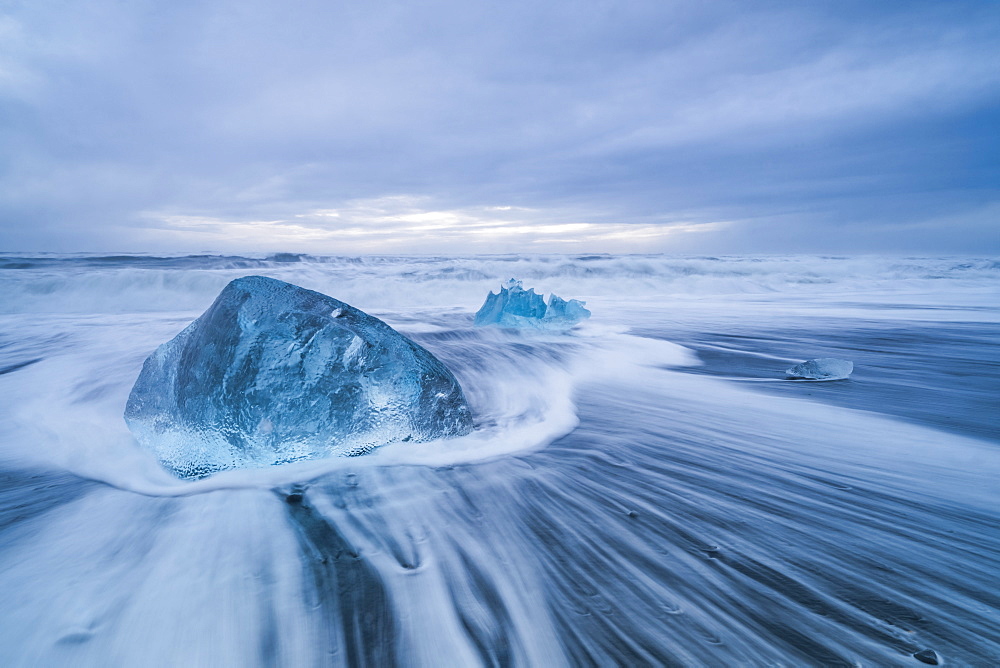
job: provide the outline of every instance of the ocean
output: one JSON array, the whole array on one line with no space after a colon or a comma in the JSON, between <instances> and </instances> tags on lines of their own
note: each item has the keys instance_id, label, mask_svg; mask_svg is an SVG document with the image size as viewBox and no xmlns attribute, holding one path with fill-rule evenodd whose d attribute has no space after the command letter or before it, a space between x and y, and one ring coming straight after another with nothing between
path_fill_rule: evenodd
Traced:
<instances>
[{"instance_id":1,"label":"ocean","mask_svg":"<svg viewBox=\"0 0 1000 668\"><path fill-rule=\"evenodd\" d=\"M583 255L410 256L5 254L0 255L0 665L8 666L838 666L1000 666L1000 260L996 258L898 257ZM204 311L230 279L263 274L322 292L377 316L439 357L461 381L477 427L470 436L427 443L395 443L366 455L220 473L194 482L176 479L134 441L121 416L144 359ZM545 294L584 300L594 315L567 333L473 328L472 317L490 291L512 276ZM818 356L852 360L856 370L847 381L802 382L785 379L785 368Z\"/></svg>"}]
</instances>

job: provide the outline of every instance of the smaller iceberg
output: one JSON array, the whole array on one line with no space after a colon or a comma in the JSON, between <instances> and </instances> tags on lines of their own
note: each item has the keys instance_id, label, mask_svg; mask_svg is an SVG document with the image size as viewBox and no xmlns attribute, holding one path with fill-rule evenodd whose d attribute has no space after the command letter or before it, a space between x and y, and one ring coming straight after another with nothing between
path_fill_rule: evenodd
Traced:
<instances>
[{"instance_id":1,"label":"smaller iceberg","mask_svg":"<svg viewBox=\"0 0 1000 668\"><path fill-rule=\"evenodd\" d=\"M821 380L839 380L848 378L853 371L853 362L832 358L820 358L806 361L794 366L785 372L789 378L798 379Z\"/></svg>"},{"instance_id":2,"label":"smaller iceberg","mask_svg":"<svg viewBox=\"0 0 1000 668\"><path fill-rule=\"evenodd\" d=\"M525 290L521 282L512 278L506 284L502 285L499 293L490 292L483 305L476 314L474 322L476 326L497 326L511 328L557 329L568 329L582 320L590 317L591 312L585 308L585 303L576 299L565 300L553 294L549 296L548 304L544 301L542 295L535 293L533 288Z\"/></svg>"}]
</instances>

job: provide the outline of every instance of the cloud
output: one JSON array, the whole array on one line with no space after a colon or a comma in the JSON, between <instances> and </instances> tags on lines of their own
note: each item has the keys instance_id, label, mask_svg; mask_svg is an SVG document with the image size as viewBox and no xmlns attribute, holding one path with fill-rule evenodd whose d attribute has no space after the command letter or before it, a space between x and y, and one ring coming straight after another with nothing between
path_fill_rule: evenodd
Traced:
<instances>
[{"instance_id":1,"label":"cloud","mask_svg":"<svg viewBox=\"0 0 1000 668\"><path fill-rule=\"evenodd\" d=\"M397 252L406 242L433 253L475 248L513 250L547 244L674 249L728 247L738 238L748 251L785 250L782 239L800 239L795 248L821 250L846 224L880 228L864 250L893 250L901 223L928 223L926 248L933 251L935 235L950 238L949 223L997 201L1000 73L992 64L1000 44L1000 11L986 3L726 3L669 2L591 3L475 3L441 0L418 4L375 2L354 6L310 0L272 1L54 3L43 1L8 8L0 20L0 246L55 250L101 249L118 242L188 248L210 241L219 248L366 237L370 252ZM386 215L354 209L409 198L447 234L412 238ZM364 235L318 225L323 209L347 213ZM981 250L986 227L962 226L969 250ZM488 213L499 202L517 214ZM698 230L681 234L678 220Z\"/></svg>"},{"instance_id":2,"label":"cloud","mask_svg":"<svg viewBox=\"0 0 1000 668\"><path fill-rule=\"evenodd\" d=\"M277 249L323 254L382 252L386 253L431 252L452 248L474 253L530 251L535 252L576 252L603 249L613 252L635 252L664 251L684 246L683 237L719 231L726 223L659 222L654 224L581 221L587 214L575 214L570 211L543 211L505 205L451 209L435 209L427 197L394 196L346 202L341 209L320 209L298 214L288 219L266 220L228 219L205 216L146 214L147 222L135 240L147 246L165 246L190 249L217 248L237 240L235 250L256 252Z\"/></svg>"}]
</instances>

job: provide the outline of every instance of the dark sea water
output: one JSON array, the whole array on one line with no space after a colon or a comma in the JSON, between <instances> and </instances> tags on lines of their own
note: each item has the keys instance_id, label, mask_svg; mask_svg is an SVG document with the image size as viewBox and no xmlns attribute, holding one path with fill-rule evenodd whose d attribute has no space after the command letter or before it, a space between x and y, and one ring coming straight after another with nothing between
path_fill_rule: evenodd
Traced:
<instances>
[{"instance_id":1,"label":"dark sea water","mask_svg":"<svg viewBox=\"0 0 1000 668\"><path fill-rule=\"evenodd\" d=\"M556 256L412 257L6 255L0 255L0 663L6 666L650 665L847 666L1000 666L1000 263L994 258ZM219 474L196 482L177 481L134 442L122 419L124 403L146 356L203 311L228 281L247 274L269 275L329 294L382 318L441 358L460 379L477 419L473 435L449 441L386 446L370 455ZM586 300L594 317L566 334L472 328L472 315L490 290L512 276L543 292ZM850 380L789 382L783 370L815 356L853 360Z\"/></svg>"}]
</instances>

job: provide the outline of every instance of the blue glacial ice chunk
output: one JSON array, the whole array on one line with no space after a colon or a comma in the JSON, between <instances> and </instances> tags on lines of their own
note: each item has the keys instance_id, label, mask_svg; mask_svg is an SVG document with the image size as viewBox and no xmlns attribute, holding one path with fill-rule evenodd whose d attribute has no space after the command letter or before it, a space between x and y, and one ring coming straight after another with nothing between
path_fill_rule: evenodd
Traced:
<instances>
[{"instance_id":1,"label":"blue glacial ice chunk","mask_svg":"<svg viewBox=\"0 0 1000 668\"><path fill-rule=\"evenodd\" d=\"M511 278L506 284L502 285L499 293L490 292L483 305L476 314L474 322L475 326L487 326L492 325L513 328L566 329L591 316L591 312L584 307L584 302L573 299L567 301L552 293L547 304L533 289L524 290L522 282Z\"/></svg>"},{"instance_id":2,"label":"blue glacial ice chunk","mask_svg":"<svg viewBox=\"0 0 1000 668\"><path fill-rule=\"evenodd\" d=\"M832 358L820 358L806 361L786 370L786 375L791 378L800 379L823 380L839 380L848 378L853 371L853 362Z\"/></svg>"},{"instance_id":3,"label":"blue glacial ice chunk","mask_svg":"<svg viewBox=\"0 0 1000 668\"><path fill-rule=\"evenodd\" d=\"M482 306L475 316L474 324L478 326L497 324L508 326L522 326L517 319L523 319L534 321L544 318L547 308L542 296L536 293L534 289L524 290L521 282L511 278L506 284L502 285L499 293L490 292Z\"/></svg>"},{"instance_id":4,"label":"blue glacial ice chunk","mask_svg":"<svg viewBox=\"0 0 1000 668\"><path fill-rule=\"evenodd\" d=\"M565 321L574 323L590 317L591 313L585 306L586 303L575 299L565 300L552 293L548 303L545 318L556 321Z\"/></svg>"},{"instance_id":5,"label":"blue glacial ice chunk","mask_svg":"<svg viewBox=\"0 0 1000 668\"><path fill-rule=\"evenodd\" d=\"M205 313L148 357L127 401L125 420L139 442L157 455L163 465L181 477L198 477L225 469L262 467L329 456L361 454L391 441L423 441L469 433L472 428L471 414L460 385L450 371L433 355L380 320L331 297L271 278L252 276L231 281Z\"/></svg>"}]
</instances>

